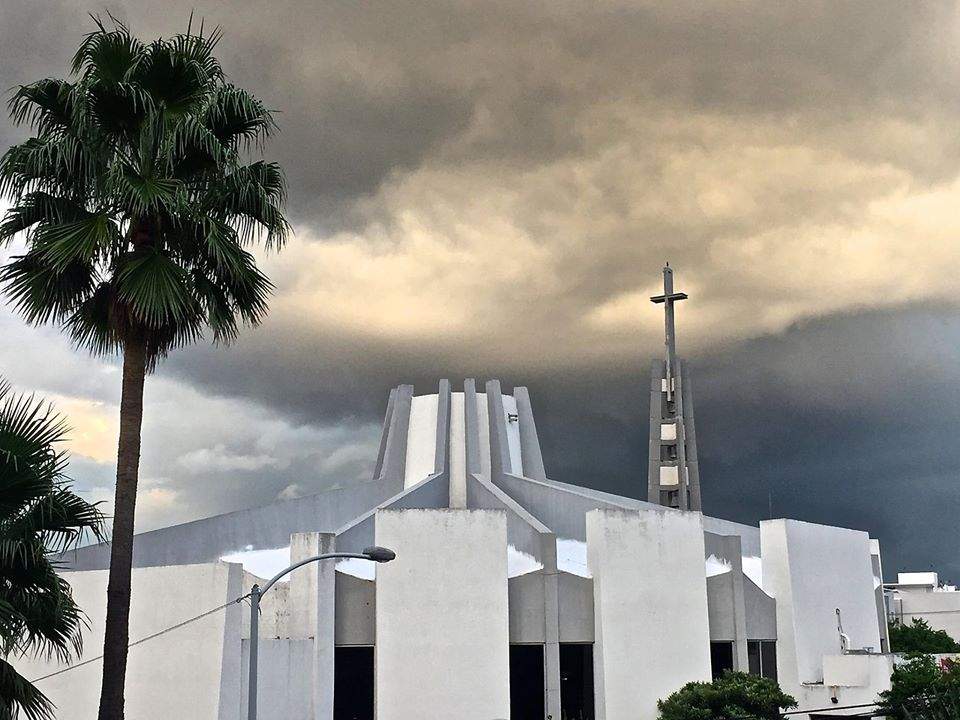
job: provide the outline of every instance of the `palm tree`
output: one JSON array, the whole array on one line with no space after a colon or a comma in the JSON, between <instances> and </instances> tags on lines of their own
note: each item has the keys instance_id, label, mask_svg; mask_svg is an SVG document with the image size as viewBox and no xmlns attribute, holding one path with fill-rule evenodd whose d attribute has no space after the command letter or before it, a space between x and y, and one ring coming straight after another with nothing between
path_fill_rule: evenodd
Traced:
<instances>
[{"instance_id":1,"label":"palm tree","mask_svg":"<svg viewBox=\"0 0 960 720\"><path fill-rule=\"evenodd\" d=\"M18 708L30 719L52 718L52 705L42 692L20 675L5 659L15 655L40 654L66 663L82 649L83 615L73 600L69 585L57 572L47 553L61 552L74 546L87 535L101 540L103 517L97 508L71 491L63 475L68 458L55 447L64 438L65 426L62 419L31 397L10 395L7 384L0 382L0 657L0 718L17 717Z\"/></svg>"},{"instance_id":2,"label":"palm tree","mask_svg":"<svg viewBox=\"0 0 960 720\"><path fill-rule=\"evenodd\" d=\"M0 193L14 200L0 227L0 243L24 233L28 249L0 271L0 280L13 304L28 322L61 324L77 344L99 355L122 353L123 363L116 487L99 720L122 720L133 539L145 375L170 351L198 340L208 329L216 343L235 339L241 324L257 324L265 315L272 286L247 248L256 243L279 248L290 229L281 211L286 190L279 165L250 159L274 128L271 112L254 96L228 83L213 52L221 35L218 30L205 35L203 28L145 44L116 19L109 29L95 17L97 28L83 39L72 64L73 81L46 79L16 89L9 104L16 124L29 124L35 136L9 149L0 161Z\"/></svg>"}]
</instances>

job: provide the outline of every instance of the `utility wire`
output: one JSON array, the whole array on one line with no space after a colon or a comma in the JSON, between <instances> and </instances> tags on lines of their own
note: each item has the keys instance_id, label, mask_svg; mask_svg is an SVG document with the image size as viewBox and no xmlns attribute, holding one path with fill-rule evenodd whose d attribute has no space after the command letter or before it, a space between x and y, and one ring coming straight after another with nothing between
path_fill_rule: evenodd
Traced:
<instances>
[{"instance_id":1,"label":"utility wire","mask_svg":"<svg viewBox=\"0 0 960 720\"><path fill-rule=\"evenodd\" d=\"M139 639L127 645L128 649L156 638L185 626L222 610L234 604L239 603L251 596L248 593L217 607L152 634ZM104 656L102 654L29 681L33 684L101 660Z\"/></svg>"}]
</instances>

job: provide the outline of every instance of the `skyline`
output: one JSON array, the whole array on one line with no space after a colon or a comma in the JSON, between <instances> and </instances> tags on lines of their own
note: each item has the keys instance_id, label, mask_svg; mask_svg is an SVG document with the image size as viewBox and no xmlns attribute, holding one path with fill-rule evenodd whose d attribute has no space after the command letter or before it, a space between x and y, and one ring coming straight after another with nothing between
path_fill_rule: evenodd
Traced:
<instances>
[{"instance_id":1,"label":"skyline","mask_svg":"<svg viewBox=\"0 0 960 720\"><path fill-rule=\"evenodd\" d=\"M868 529L883 545L887 571L935 568L947 579L960 579L956 524L948 509L960 498L960 350L956 262L960 101L957 10L948 2L907 9L896 3L814 4L791 8L755 3L656 6L640 3L324 5L302 13L294 3L149 7L142 3L106 4L144 37L185 29L189 10L225 31L219 53L230 78L279 109L280 132L264 152L287 168L295 236L282 254L261 257L278 289L267 322L226 350L199 345L174 353L147 382L140 528L164 525L363 479L371 469L388 388L408 382L429 393L439 378L490 377L530 388L550 477L643 498L645 493L647 367L662 349L662 316L647 300L658 290L662 262L669 260L690 300L678 309L678 350L692 365L705 513L753 522L772 514ZM5 305L0 312L0 369L18 388L54 399L74 427L72 475L89 498L111 495L116 432L117 366L76 353L55 329L28 328ZM81 3L2 8L3 87L67 72L70 54L91 24ZM0 122L4 148L23 135Z\"/></svg>"}]
</instances>

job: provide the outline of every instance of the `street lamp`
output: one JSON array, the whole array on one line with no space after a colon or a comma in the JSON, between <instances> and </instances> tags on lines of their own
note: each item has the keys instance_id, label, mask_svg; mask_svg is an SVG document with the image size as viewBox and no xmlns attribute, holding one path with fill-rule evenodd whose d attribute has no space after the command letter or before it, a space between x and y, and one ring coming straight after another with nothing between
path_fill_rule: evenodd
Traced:
<instances>
[{"instance_id":1,"label":"street lamp","mask_svg":"<svg viewBox=\"0 0 960 720\"><path fill-rule=\"evenodd\" d=\"M306 564L328 559L347 559L352 558L368 560L380 563L391 562L396 556L395 552L387 548L372 546L364 549L362 553L328 553L307 558L288 567L277 574L272 578L261 588L255 583L249 595L251 603L250 628L250 643L248 685L248 720L257 720L257 683L259 611L261 598L279 579L296 569Z\"/></svg>"}]
</instances>

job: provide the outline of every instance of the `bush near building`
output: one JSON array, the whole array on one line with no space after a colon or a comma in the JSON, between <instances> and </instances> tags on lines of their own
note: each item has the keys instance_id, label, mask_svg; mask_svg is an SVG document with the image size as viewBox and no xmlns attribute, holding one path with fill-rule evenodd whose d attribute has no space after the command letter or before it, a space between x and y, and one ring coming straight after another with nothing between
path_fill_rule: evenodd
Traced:
<instances>
[{"instance_id":1,"label":"bush near building","mask_svg":"<svg viewBox=\"0 0 960 720\"><path fill-rule=\"evenodd\" d=\"M924 619L914 618L908 626L896 620L891 624L889 630L892 651L898 653L960 653L960 644L943 630L933 630Z\"/></svg>"},{"instance_id":2,"label":"bush near building","mask_svg":"<svg viewBox=\"0 0 960 720\"><path fill-rule=\"evenodd\" d=\"M879 710L892 720L955 720L960 717L960 662L940 661L928 654L914 654L909 657L908 661L896 667L891 678L891 689L880 694Z\"/></svg>"},{"instance_id":3,"label":"bush near building","mask_svg":"<svg viewBox=\"0 0 960 720\"><path fill-rule=\"evenodd\" d=\"M796 699L782 692L776 681L742 672L728 672L712 682L691 682L665 699L658 702L660 720L730 720L747 716L763 720L780 720L781 709L797 707Z\"/></svg>"}]
</instances>

